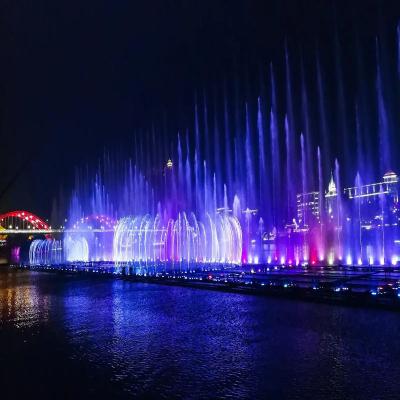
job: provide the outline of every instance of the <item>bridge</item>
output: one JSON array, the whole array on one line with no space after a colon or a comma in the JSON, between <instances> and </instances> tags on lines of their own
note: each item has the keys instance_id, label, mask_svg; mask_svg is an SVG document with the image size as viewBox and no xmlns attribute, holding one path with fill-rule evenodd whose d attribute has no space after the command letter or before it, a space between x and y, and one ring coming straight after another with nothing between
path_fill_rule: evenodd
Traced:
<instances>
[{"instance_id":1,"label":"bridge","mask_svg":"<svg viewBox=\"0 0 400 400\"><path fill-rule=\"evenodd\" d=\"M74 232L87 233L94 232L92 233L100 232L102 233L114 231L115 220L109 217L101 215L92 215L81 219L73 225L73 229L59 228L53 228L41 218L31 212L19 210L0 214L0 236L19 234L39 234L50 235L56 233ZM88 224L101 225L98 227L93 227Z\"/></svg>"},{"instance_id":2,"label":"bridge","mask_svg":"<svg viewBox=\"0 0 400 400\"><path fill-rule=\"evenodd\" d=\"M58 229L5 229L0 229L0 235L17 234L43 234L48 235L55 233L69 233L67 232L74 233L88 233L92 232L95 233L99 233L114 232L114 229Z\"/></svg>"},{"instance_id":3,"label":"bridge","mask_svg":"<svg viewBox=\"0 0 400 400\"><path fill-rule=\"evenodd\" d=\"M0 215L0 226L6 229L12 229L18 226L19 227L29 229L38 229L47 230L51 227L42 219L34 214L27 211L12 211Z\"/></svg>"}]
</instances>

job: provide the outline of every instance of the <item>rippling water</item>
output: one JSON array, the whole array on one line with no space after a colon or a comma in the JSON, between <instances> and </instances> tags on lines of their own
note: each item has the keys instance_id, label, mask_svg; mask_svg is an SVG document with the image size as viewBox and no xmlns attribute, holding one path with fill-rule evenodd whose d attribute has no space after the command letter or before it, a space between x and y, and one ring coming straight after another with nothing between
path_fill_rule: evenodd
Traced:
<instances>
[{"instance_id":1,"label":"rippling water","mask_svg":"<svg viewBox=\"0 0 400 400\"><path fill-rule=\"evenodd\" d=\"M2 399L21 396L55 398L102 397L117 398L133 396L144 398L274 398L303 399L398 398L400 367L400 314L378 310L348 308L194 289L135 283L118 280L2 269L0 273L0 376Z\"/></svg>"}]
</instances>

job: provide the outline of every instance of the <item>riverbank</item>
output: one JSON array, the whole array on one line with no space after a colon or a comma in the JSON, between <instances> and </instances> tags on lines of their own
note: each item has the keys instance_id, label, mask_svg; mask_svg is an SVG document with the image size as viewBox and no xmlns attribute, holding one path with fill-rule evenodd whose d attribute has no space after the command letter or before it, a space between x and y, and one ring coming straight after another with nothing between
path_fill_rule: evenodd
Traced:
<instances>
[{"instance_id":1,"label":"riverbank","mask_svg":"<svg viewBox=\"0 0 400 400\"><path fill-rule=\"evenodd\" d=\"M400 311L400 272L387 272L380 270L357 271L344 269L336 270L331 268L310 270L298 269L273 268L267 271L260 268L259 271L249 270L233 269L159 272L154 274L136 273L127 267L117 268L110 264L92 263L86 264L55 266L42 266L14 265L9 267L25 270L32 270L52 273L73 274L83 274L93 276L121 279L128 281L186 287L190 288L262 296L280 297L298 301L305 301L357 307L371 307L389 310Z\"/></svg>"}]
</instances>

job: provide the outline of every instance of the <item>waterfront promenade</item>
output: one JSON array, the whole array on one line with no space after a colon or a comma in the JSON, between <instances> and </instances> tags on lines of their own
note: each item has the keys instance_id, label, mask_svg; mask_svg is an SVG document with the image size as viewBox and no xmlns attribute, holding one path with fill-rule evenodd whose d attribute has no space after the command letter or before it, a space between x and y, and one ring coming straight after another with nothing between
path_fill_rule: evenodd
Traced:
<instances>
[{"instance_id":1,"label":"waterfront promenade","mask_svg":"<svg viewBox=\"0 0 400 400\"><path fill-rule=\"evenodd\" d=\"M142 263L119 266L112 263L93 262L91 263L72 263L54 266L47 265L37 266L21 265L13 267L19 268L61 273L97 275L132 281L184 286L194 288L290 298L296 300L303 300L348 305L378 307L396 310L400 310L400 272L398 268L385 267L311 267L269 266L265 265L251 266L203 265L191 266L187 268L181 265L165 266Z\"/></svg>"}]
</instances>

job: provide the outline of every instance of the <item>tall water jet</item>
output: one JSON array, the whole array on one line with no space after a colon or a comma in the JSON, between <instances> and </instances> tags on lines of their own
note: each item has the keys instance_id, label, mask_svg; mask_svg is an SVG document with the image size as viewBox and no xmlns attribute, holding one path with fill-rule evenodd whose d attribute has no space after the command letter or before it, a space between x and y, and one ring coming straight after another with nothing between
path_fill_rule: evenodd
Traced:
<instances>
[{"instance_id":1,"label":"tall water jet","mask_svg":"<svg viewBox=\"0 0 400 400\"><path fill-rule=\"evenodd\" d=\"M287 171L287 184L288 188L287 207L288 211L287 218L289 222L291 215L293 215L294 207L293 203L295 194L294 182L293 181L295 174L294 166L296 165L296 156L294 147L295 127L295 121L293 109L292 88L292 82L291 73L287 43L285 45L285 60L286 82L286 102L287 112L285 122L286 144L286 157L287 161L286 165Z\"/></svg>"},{"instance_id":2,"label":"tall water jet","mask_svg":"<svg viewBox=\"0 0 400 400\"><path fill-rule=\"evenodd\" d=\"M259 171L259 196L258 203L262 209L262 211L266 213L266 218L268 229L271 229L271 209L270 204L264 204L267 203L264 193L271 193L270 187L268 183L266 168L266 164L265 155L266 151L265 144L265 135L263 121L262 106L261 99L259 96L258 99L257 128L258 132L258 155L259 163L258 167Z\"/></svg>"},{"instance_id":3,"label":"tall water jet","mask_svg":"<svg viewBox=\"0 0 400 400\"><path fill-rule=\"evenodd\" d=\"M250 120L248 106L247 102L245 106L246 112L246 129L245 146L246 168L247 184L246 191L247 207L249 206L254 207L253 193L255 188L253 163L252 160L252 146L251 139Z\"/></svg>"},{"instance_id":4,"label":"tall water jet","mask_svg":"<svg viewBox=\"0 0 400 400\"><path fill-rule=\"evenodd\" d=\"M225 175L226 179L225 182L229 187L233 186L232 163L231 152L231 133L229 123L228 104L226 88L226 82L224 85L224 118L225 142L224 144L226 149L226 166Z\"/></svg>"},{"instance_id":5,"label":"tall water jet","mask_svg":"<svg viewBox=\"0 0 400 400\"><path fill-rule=\"evenodd\" d=\"M291 156L292 152L291 149L292 147L290 130L287 115L285 118L285 133L286 155L286 174L287 192L287 196L286 200L287 206L286 220L290 222L290 218L293 214L292 201L294 193L293 183L292 178L293 180L293 173L292 166L294 161Z\"/></svg>"},{"instance_id":6,"label":"tall water jet","mask_svg":"<svg viewBox=\"0 0 400 400\"><path fill-rule=\"evenodd\" d=\"M329 135L327 124L325 94L324 90L322 72L320 62L319 54L317 52L316 61L317 80L318 100L318 108L321 134L322 136L322 144L319 145L322 149L323 153L324 171L329 171L330 157L329 148L330 150Z\"/></svg>"},{"instance_id":7,"label":"tall water jet","mask_svg":"<svg viewBox=\"0 0 400 400\"><path fill-rule=\"evenodd\" d=\"M302 192L304 195L307 191L308 184L307 183L307 172L306 153L304 140L304 136L302 133L300 137L301 147L301 176L302 188ZM306 219L306 213L303 212L303 221L304 225L306 225L308 221L304 220Z\"/></svg>"},{"instance_id":8,"label":"tall water jet","mask_svg":"<svg viewBox=\"0 0 400 400\"><path fill-rule=\"evenodd\" d=\"M361 139L363 139L358 142L363 144L363 150L365 158L364 164L361 169L359 166L359 171L362 171L364 178L373 176L374 165L370 162L366 164L365 160L372 160L373 156L376 152L376 147L373 143L373 134L374 128L371 128L373 116L373 114L367 101L369 92L368 91L368 85L369 81L366 75L366 67L364 64L365 55L358 39L358 35L356 35L356 46L357 74L357 87L356 108L355 108L357 123L359 127Z\"/></svg>"},{"instance_id":9,"label":"tall water jet","mask_svg":"<svg viewBox=\"0 0 400 400\"><path fill-rule=\"evenodd\" d=\"M323 199L325 198L323 178L321 155L320 147L318 146L317 150L318 172L318 211L320 219L320 234L318 244L319 242L318 251L318 260L321 261L325 259L325 248L324 233L325 225L324 227L325 215L324 204Z\"/></svg>"},{"instance_id":10,"label":"tall water jet","mask_svg":"<svg viewBox=\"0 0 400 400\"><path fill-rule=\"evenodd\" d=\"M335 251L336 257L339 261L342 261L343 257L342 239L343 221L343 209L342 198L340 178L340 174L339 163L337 159L335 159L335 178L337 194L337 203L336 222L336 226L337 238L336 247Z\"/></svg>"},{"instance_id":11,"label":"tall water jet","mask_svg":"<svg viewBox=\"0 0 400 400\"><path fill-rule=\"evenodd\" d=\"M355 236L356 236L358 242L356 247L357 263L360 264L364 258L363 246L362 233L362 224L361 213L362 199L360 196L356 201L356 215L355 213L357 220L357 232ZM359 192L361 192L362 184L360 173L358 172L356 176L355 185L355 186Z\"/></svg>"},{"instance_id":12,"label":"tall water jet","mask_svg":"<svg viewBox=\"0 0 400 400\"><path fill-rule=\"evenodd\" d=\"M204 135L203 133L204 141L204 158L208 160L212 159L211 158L210 149L210 137L209 130L208 111L206 93L204 89L203 94L203 127Z\"/></svg>"},{"instance_id":13,"label":"tall water jet","mask_svg":"<svg viewBox=\"0 0 400 400\"><path fill-rule=\"evenodd\" d=\"M376 90L377 94L378 116L379 135L380 151L380 171L382 174L388 171L390 167L391 163L390 151L389 144L389 138L388 121L386 107L384 98L383 94L382 81L379 52L379 44L376 38Z\"/></svg>"},{"instance_id":14,"label":"tall water jet","mask_svg":"<svg viewBox=\"0 0 400 400\"><path fill-rule=\"evenodd\" d=\"M271 87L271 101L270 124L270 131L271 153L270 155L272 163L272 186L274 189L272 193L273 201L272 200L273 208L272 206L273 224L276 228L281 222L281 217L279 205L280 203L281 183L280 162L281 164L280 156L279 135L277 117L277 107L275 82L272 64L270 65Z\"/></svg>"},{"instance_id":15,"label":"tall water jet","mask_svg":"<svg viewBox=\"0 0 400 400\"><path fill-rule=\"evenodd\" d=\"M185 190L185 178L183 160L182 149L180 137L179 132L178 134L178 144L177 148L178 158L178 186L181 190Z\"/></svg>"},{"instance_id":16,"label":"tall water jet","mask_svg":"<svg viewBox=\"0 0 400 400\"><path fill-rule=\"evenodd\" d=\"M343 159L346 166L350 163L349 144L347 132L346 119L346 97L344 93L343 80L343 76L341 60L341 52L337 28L335 27L334 43L335 49L335 65L337 96L337 104L338 114L339 128L342 140L341 143L341 147L343 150L344 155ZM346 176L346 180L350 178L349 176Z\"/></svg>"},{"instance_id":17,"label":"tall water jet","mask_svg":"<svg viewBox=\"0 0 400 400\"><path fill-rule=\"evenodd\" d=\"M365 170L364 165L364 156L363 145L361 127L358 104L356 102L355 109L355 117L356 139L357 161L357 165L358 171L362 170L363 171Z\"/></svg>"},{"instance_id":18,"label":"tall water jet","mask_svg":"<svg viewBox=\"0 0 400 400\"><path fill-rule=\"evenodd\" d=\"M193 206L192 195L192 179L191 166L190 157L189 144L189 140L187 136L187 139L186 159L185 170L185 174L186 184L187 194L186 194L188 206L191 210Z\"/></svg>"},{"instance_id":19,"label":"tall water jet","mask_svg":"<svg viewBox=\"0 0 400 400\"><path fill-rule=\"evenodd\" d=\"M214 178L216 174L222 174L220 147L220 134L218 118L217 100L217 96L215 92L214 97L214 118L213 122L214 128L214 150L213 148L214 156L214 165L213 169L214 173ZM219 184L218 186L215 178L214 181L215 189L218 194L219 199L221 196L221 191L222 189Z\"/></svg>"},{"instance_id":20,"label":"tall water jet","mask_svg":"<svg viewBox=\"0 0 400 400\"><path fill-rule=\"evenodd\" d=\"M309 103L307 91L305 74L303 62L303 57L301 63L301 102L303 126L303 130L305 135L306 151L306 169L308 173L308 177L311 187L314 187L313 164L312 148L311 133L310 119L309 110Z\"/></svg>"}]
</instances>

